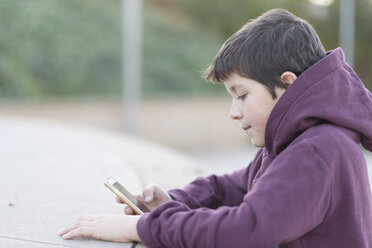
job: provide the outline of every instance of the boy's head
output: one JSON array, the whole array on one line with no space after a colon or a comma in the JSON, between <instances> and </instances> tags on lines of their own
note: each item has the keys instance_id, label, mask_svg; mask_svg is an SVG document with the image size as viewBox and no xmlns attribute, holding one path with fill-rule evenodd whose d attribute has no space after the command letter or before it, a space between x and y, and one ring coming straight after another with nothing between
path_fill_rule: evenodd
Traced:
<instances>
[{"instance_id":1,"label":"boy's head","mask_svg":"<svg viewBox=\"0 0 372 248\"><path fill-rule=\"evenodd\" d=\"M240 122L241 126L250 137L253 144L258 147L265 147L265 130L267 121L275 105L288 86L292 84L301 73L327 55L316 33L309 23L282 9L274 9L248 23L226 41L205 73L205 79L215 82L223 82L233 98L230 114L231 118Z\"/></svg>"},{"instance_id":2,"label":"boy's head","mask_svg":"<svg viewBox=\"0 0 372 248\"><path fill-rule=\"evenodd\" d=\"M282 9L274 9L265 13L259 17L249 22L245 25L225 42L211 64L206 70L204 74L205 79L215 82L224 82L234 73L238 74L239 76L256 80L266 87L274 98L276 98L275 87L286 88L285 83L280 79L283 72L288 71L292 72L297 76L326 55L324 48L317 34L310 24L287 11Z\"/></svg>"}]
</instances>

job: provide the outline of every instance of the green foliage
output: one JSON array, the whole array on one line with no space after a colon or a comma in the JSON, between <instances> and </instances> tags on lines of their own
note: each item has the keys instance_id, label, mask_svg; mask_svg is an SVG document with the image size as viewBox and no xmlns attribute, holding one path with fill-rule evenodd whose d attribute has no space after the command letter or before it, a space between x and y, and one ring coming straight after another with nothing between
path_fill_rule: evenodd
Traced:
<instances>
[{"instance_id":1,"label":"green foliage","mask_svg":"<svg viewBox=\"0 0 372 248\"><path fill-rule=\"evenodd\" d=\"M111 5L118 5L118 1L108 0L104 1L74 0L66 0L62 1L54 0L2 0L0 6L2 12L0 26L2 33L0 41L1 56L0 63L0 95L7 96L16 96L39 97L45 95L68 95L106 91L116 91L119 87L118 81L120 78L120 40L120 8Z\"/></svg>"},{"instance_id":2,"label":"green foliage","mask_svg":"<svg viewBox=\"0 0 372 248\"><path fill-rule=\"evenodd\" d=\"M121 0L1 0L0 5L2 13L0 17L0 49L1 53L0 64L0 97L20 97L39 98L47 96L65 96L99 94L120 95L121 88ZM174 93L181 94L204 94L220 92L221 88L204 83L200 72L210 63L225 39L233 33L249 20L270 9L279 7L288 9L313 24L326 48L332 49L338 46L338 34L339 6L337 1L326 9L326 15L321 16L316 8L310 6L307 0L264 0L260 1L246 0L195 0L151 1L144 1L143 26L143 80L142 85L145 95ZM368 87L372 90L372 50L368 48L372 42L372 33L370 28L372 8L370 0L356 0L356 38L355 67L357 72Z\"/></svg>"},{"instance_id":3,"label":"green foliage","mask_svg":"<svg viewBox=\"0 0 372 248\"><path fill-rule=\"evenodd\" d=\"M198 25L201 25L208 29L210 29L223 34L223 36L227 38L230 36L248 21L256 17L264 12L274 8L285 8L291 11L295 11L296 6L300 5L306 0L298 0L294 1L284 0L263 0L259 1L251 0L231 0L227 1L223 0L205 0L201 1L195 0L187 0L189 1L178 0L177 2L181 9L193 18Z\"/></svg>"},{"instance_id":4,"label":"green foliage","mask_svg":"<svg viewBox=\"0 0 372 248\"><path fill-rule=\"evenodd\" d=\"M0 6L3 13L0 17L0 28L3 32L0 38L1 57L0 62L0 96L11 97L24 97L39 98L45 96L58 95L63 96L97 94L119 95L121 90L121 2L117 0L62 0L2 0ZM199 29L194 29L187 24L176 26L172 19L157 10L146 4L144 16L143 79L143 88L146 94L172 92L197 94L206 89L214 90L206 84L200 76L200 72L212 59L222 42L216 35L207 33Z\"/></svg>"},{"instance_id":5,"label":"green foliage","mask_svg":"<svg viewBox=\"0 0 372 248\"><path fill-rule=\"evenodd\" d=\"M201 71L209 65L223 42L223 39L211 32L207 32L190 22L187 16L183 16L182 12L174 9L175 16L167 15L165 11L147 4L146 13L153 13L145 17L144 36L144 80L145 91L161 94L172 92L179 94L200 94L201 92L218 90L220 88L205 83L201 76Z\"/></svg>"}]
</instances>

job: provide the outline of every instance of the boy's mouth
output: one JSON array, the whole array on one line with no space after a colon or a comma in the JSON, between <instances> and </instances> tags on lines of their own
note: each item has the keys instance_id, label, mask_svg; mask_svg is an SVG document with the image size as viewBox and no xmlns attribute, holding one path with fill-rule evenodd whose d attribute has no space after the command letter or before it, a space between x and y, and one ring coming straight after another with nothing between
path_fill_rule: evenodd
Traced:
<instances>
[{"instance_id":1,"label":"boy's mouth","mask_svg":"<svg viewBox=\"0 0 372 248\"><path fill-rule=\"evenodd\" d=\"M245 126L247 127L242 127L245 132L247 133L248 131L251 127L252 126Z\"/></svg>"}]
</instances>

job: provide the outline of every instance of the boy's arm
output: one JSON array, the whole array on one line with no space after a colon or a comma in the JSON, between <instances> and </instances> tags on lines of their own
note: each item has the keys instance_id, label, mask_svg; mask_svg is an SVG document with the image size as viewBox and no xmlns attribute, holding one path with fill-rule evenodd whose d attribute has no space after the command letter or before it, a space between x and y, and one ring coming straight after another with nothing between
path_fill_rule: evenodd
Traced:
<instances>
[{"instance_id":1,"label":"boy's arm","mask_svg":"<svg viewBox=\"0 0 372 248\"><path fill-rule=\"evenodd\" d=\"M220 176L212 175L205 178L200 177L185 187L183 190L179 189L175 189L168 191L169 195L175 200L185 204L192 209L196 208L205 207L214 209L222 205L229 205L231 206L240 204L242 201L247 189L246 175L248 172L248 167L235 172L233 174Z\"/></svg>"},{"instance_id":2,"label":"boy's arm","mask_svg":"<svg viewBox=\"0 0 372 248\"><path fill-rule=\"evenodd\" d=\"M182 190L178 189L167 191L174 200L182 202L192 209L202 207L212 208L214 209L220 206L234 206L239 205L242 201L244 196L247 192L248 180L252 164L255 164L256 161L262 157L262 148L257 153L253 161L245 168L228 175L218 176L212 175L205 178L199 178L188 185Z\"/></svg>"},{"instance_id":3,"label":"boy's arm","mask_svg":"<svg viewBox=\"0 0 372 248\"><path fill-rule=\"evenodd\" d=\"M212 247L254 247L271 248L294 240L321 223L329 207L331 199L331 171L327 164L309 144L302 144L299 150L294 147L288 149L285 156L279 155L259 180L254 188L245 196L243 202L237 207L221 207L215 210L203 208L191 209L183 203L174 201L163 204L152 212L141 217L137 225L138 234L142 241L149 247L201 247L205 248Z\"/></svg>"}]
</instances>

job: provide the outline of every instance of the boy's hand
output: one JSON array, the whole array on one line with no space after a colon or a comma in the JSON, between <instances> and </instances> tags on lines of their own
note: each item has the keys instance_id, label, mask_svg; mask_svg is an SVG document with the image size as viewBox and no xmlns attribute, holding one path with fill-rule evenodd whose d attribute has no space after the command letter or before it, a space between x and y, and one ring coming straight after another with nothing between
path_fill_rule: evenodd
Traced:
<instances>
[{"instance_id":1,"label":"boy's hand","mask_svg":"<svg viewBox=\"0 0 372 248\"><path fill-rule=\"evenodd\" d=\"M142 202L143 202L146 207L151 211L163 203L168 201L172 201L172 200L169 194L158 186L154 184L148 184L144 189L142 193L142 195L135 195L136 198ZM136 213L128 206L126 206L124 210L125 214L130 215L132 215ZM117 197L116 200L119 203L123 203L120 198Z\"/></svg>"},{"instance_id":2,"label":"boy's hand","mask_svg":"<svg viewBox=\"0 0 372 248\"><path fill-rule=\"evenodd\" d=\"M75 221L69 226L62 231L59 235L63 237L63 239L70 239L81 236L85 236L108 241L125 242L140 241L136 228L137 223L140 216L112 215L88 215L81 217Z\"/></svg>"}]
</instances>

